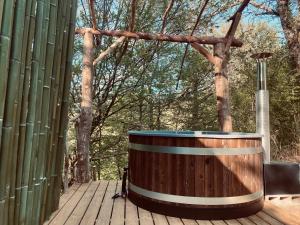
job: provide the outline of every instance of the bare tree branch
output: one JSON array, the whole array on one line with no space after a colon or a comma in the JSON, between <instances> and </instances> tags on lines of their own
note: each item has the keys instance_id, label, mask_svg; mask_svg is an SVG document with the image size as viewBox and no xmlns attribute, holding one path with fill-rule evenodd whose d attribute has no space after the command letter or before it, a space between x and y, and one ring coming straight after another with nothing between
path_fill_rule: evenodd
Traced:
<instances>
[{"instance_id":1,"label":"bare tree branch","mask_svg":"<svg viewBox=\"0 0 300 225\"><path fill-rule=\"evenodd\" d=\"M264 4L262 3L258 3L254 1L250 1L250 3L248 4L250 4L256 8L260 9L264 11L268 14L272 15L279 16L279 13L274 9L270 8Z\"/></svg>"},{"instance_id":2,"label":"bare tree branch","mask_svg":"<svg viewBox=\"0 0 300 225\"><path fill-rule=\"evenodd\" d=\"M225 37L227 40L225 47L225 54L229 50L233 41L234 37L235 34L239 23L242 15L243 10L246 8L250 1L251 0L244 0L240 6L237 10L236 13L228 20L232 20L232 23Z\"/></svg>"},{"instance_id":3,"label":"bare tree branch","mask_svg":"<svg viewBox=\"0 0 300 225\"><path fill-rule=\"evenodd\" d=\"M196 20L196 22L191 33L191 35L192 37L194 33L198 26L200 22L200 20L208 3L209 1L210 0L205 0L205 1Z\"/></svg>"},{"instance_id":4,"label":"bare tree branch","mask_svg":"<svg viewBox=\"0 0 300 225\"><path fill-rule=\"evenodd\" d=\"M213 64L217 63L215 61L215 60L214 56L206 49L202 46L201 45L196 43L193 43L191 44L194 49L195 49L204 56L207 60Z\"/></svg>"},{"instance_id":5,"label":"bare tree branch","mask_svg":"<svg viewBox=\"0 0 300 225\"><path fill-rule=\"evenodd\" d=\"M97 29L97 24L95 15L94 0L89 0L89 6L90 14L92 18L92 23L93 29L97 30L95 29Z\"/></svg>"},{"instance_id":6,"label":"bare tree branch","mask_svg":"<svg viewBox=\"0 0 300 225\"><path fill-rule=\"evenodd\" d=\"M209 44L213 45L219 43L226 43L226 39L225 38L221 38L209 36L198 37L194 36L186 35L171 35L163 34L151 33L137 32L133 32L117 30L92 30L91 32L95 35L118 36L116 37L124 36L135 39L143 39L147 40L166 41L170 42L191 43ZM231 46L237 47L241 47L243 43L239 40L234 38L231 44L233 45ZM87 28L79 28L75 30L76 34L83 34L85 33Z\"/></svg>"},{"instance_id":7,"label":"bare tree branch","mask_svg":"<svg viewBox=\"0 0 300 225\"><path fill-rule=\"evenodd\" d=\"M134 31L135 26L136 14L136 10L137 0L132 0L131 5L131 16L129 28L129 31Z\"/></svg>"},{"instance_id":8,"label":"bare tree branch","mask_svg":"<svg viewBox=\"0 0 300 225\"><path fill-rule=\"evenodd\" d=\"M170 0L170 1L163 15L163 20L161 29L161 33L165 33L166 24L168 15L173 6L174 2L174 0Z\"/></svg>"},{"instance_id":9,"label":"bare tree branch","mask_svg":"<svg viewBox=\"0 0 300 225\"><path fill-rule=\"evenodd\" d=\"M119 38L118 38L113 44L104 51L100 53L98 57L93 61L93 64L94 66L101 62L105 57L115 50L118 46L122 44L126 38L127 37L123 36Z\"/></svg>"},{"instance_id":10,"label":"bare tree branch","mask_svg":"<svg viewBox=\"0 0 300 225\"><path fill-rule=\"evenodd\" d=\"M191 35L192 37L194 33L198 26L200 22L200 20L205 9L209 1L210 0L206 0L204 3L196 20L196 22L191 33ZM179 81L181 78L184 62L188 51L189 45L188 43L185 48L185 51L182 59L181 62L179 74L177 80L176 89L178 89Z\"/></svg>"}]
</instances>

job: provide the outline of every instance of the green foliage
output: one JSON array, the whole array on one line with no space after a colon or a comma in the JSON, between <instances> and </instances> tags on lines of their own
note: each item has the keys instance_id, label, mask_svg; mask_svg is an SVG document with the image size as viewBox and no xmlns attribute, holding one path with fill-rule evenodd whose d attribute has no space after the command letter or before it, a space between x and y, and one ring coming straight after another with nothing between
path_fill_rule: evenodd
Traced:
<instances>
[{"instance_id":1,"label":"green foliage","mask_svg":"<svg viewBox=\"0 0 300 225\"><path fill-rule=\"evenodd\" d=\"M127 130L218 130L213 67L197 52L190 47L186 58L181 68L181 62L185 49L185 44L163 43L140 40L131 40L122 45L95 68L94 89L94 106L93 111L94 117L91 144L91 163L99 173L101 179L119 179L122 169L127 163ZM270 92L271 127L273 159L279 159L288 155L295 155L299 149L299 135L296 131L297 121L295 117L299 111L293 101L293 80L285 46L279 39L278 31L266 23L249 24L243 23L239 28L238 35L245 42L242 48L233 50L229 67L229 75L231 87L231 110L233 117L234 131L255 132L255 101L256 79L256 65L254 60L250 58L251 54L263 51L270 51L275 54L269 62L268 85ZM224 18L232 14L231 6L236 6L233 1L211 1L199 27L196 31L196 35L215 34L221 37L228 30L228 24ZM125 29L128 25L130 7L127 1L100 1L95 5L100 29ZM166 33L190 33L199 12L199 6L193 1L175 1L167 21ZM168 1L138 1L137 13L136 30L150 32L160 32L163 14ZM70 119L76 117L79 109L80 95L82 42L81 37L77 37L75 44L74 72L70 100ZM96 47L95 55L104 50L114 42L114 37L102 37L100 45ZM88 17L81 11L78 22L82 26L89 26ZM74 146L74 134L73 123L71 127L69 138L70 146ZM177 78L181 73L181 79L177 88Z\"/></svg>"}]
</instances>

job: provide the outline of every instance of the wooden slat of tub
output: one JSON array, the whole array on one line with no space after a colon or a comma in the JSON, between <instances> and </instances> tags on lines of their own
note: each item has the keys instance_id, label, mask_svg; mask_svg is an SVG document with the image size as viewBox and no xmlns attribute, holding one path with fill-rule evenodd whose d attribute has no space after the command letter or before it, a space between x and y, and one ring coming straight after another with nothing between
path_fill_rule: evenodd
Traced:
<instances>
[{"instance_id":1,"label":"wooden slat of tub","mask_svg":"<svg viewBox=\"0 0 300 225\"><path fill-rule=\"evenodd\" d=\"M160 173L161 165L159 164L160 162L160 154L156 153L154 153L154 160L153 164L154 170L154 191L159 192L160 192Z\"/></svg>"},{"instance_id":2,"label":"wooden slat of tub","mask_svg":"<svg viewBox=\"0 0 300 225\"><path fill-rule=\"evenodd\" d=\"M127 197L126 202L126 214L125 225L139 225L137 206L135 206Z\"/></svg>"},{"instance_id":3,"label":"wooden slat of tub","mask_svg":"<svg viewBox=\"0 0 300 225\"><path fill-rule=\"evenodd\" d=\"M97 190L82 220L80 224L83 225L94 225L97 215L101 207L101 205L106 189L107 189L108 181L106 181L102 180L101 182L100 180L100 185L99 185Z\"/></svg>"},{"instance_id":4,"label":"wooden slat of tub","mask_svg":"<svg viewBox=\"0 0 300 225\"><path fill-rule=\"evenodd\" d=\"M187 163L187 167L186 167L188 172L186 173L188 177L192 178L190 179L188 179L187 182L187 192L189 196L195 196L195 161L195 156L191 155L188 155L186 159ZM188 146L191 147L195 147L195 144L196 140L194 137L193 139L189 139L189 143Z\"/></svg>"},{"instance_id":5,"label":"wooden slat of tub","mask_svg":"<svg viewBox=\"0 0 300 225\"><path fill-rule=\"evenodd\" d=\"M230 163L229 158L228 156L222 156L224 157L220 157L221 162L222 160L223 168L222 174L223 180L223 185L222 192L223 196L227 196L229 195L229 191L230 185L228 185L229 183L230 176L230 172L228 168L229 168ZM230 143L232 142L228 141L228 145L232 144Z\"/></svg>"},{"instance_id":6,"label":"wooden slat of tub","mask_svg":"<svg viewBox=\"0 0 300 225\"><path fill-rule=\"evenodd\" d=\"M243 185L240 179L239 174L243 173L244 169L243 163L240 163L240 161L243 161L243 155L241 154L242 155L237 155L231 156L232 160L230 160L230 168L232 172L231 173L231 185L229 182L230 190L230 196L236 196L245 194L244 190ZM243 146L244 142L244 140L242 139L237 139L239 140L235 143L234 144L235 140L233 138L232 141L234 146L235 144L235 148L240 148Z\"/></svg>"},{"instance_id":7,"label":"wooden slat of tub","mask_svg":"<svg viewBox=\"0 0 300 225\"><path fill-rule=\"evenodd\" d=\"M205 175L204 180L205 178L205 195L203 196L208 197L214 196L214 187L213 189L214 183L214 156L204 156L204 162L205 168L204 166ZM211 142L214 140L210 139L206 139L204 140L203 141L205 146L210 147L212 147L214 143Z\"/></svg>"},{"instance_id":8,"label":"wooden slat of tub","mask_svg":"<svg viewBox=\"0 0 300 225\"><path fill-rule=\"evenodd\" d=\"M259 154L255 154L254 156L253 154L254 162L253 166L255 171L254 178L254 190L252 191L256 192L261 190L260 185L261 181L259 180L262 180L260 172L260 168L259 164L263 164L258 162L260 158ZM253 147L257 148L258 147L258 143L257 139L254 139L253 142Z\"/></svg>"},{"instance_id":9,"label":"wooden slat of tub","mask_svg":"<svg viewBox=\"0 0 300 225\"><path fill-rule=\"evenodd\" d=\"M186 195L192 196L195 196L195 160L195 156L188 155L186 156L185 157L185 181L186 187L185 185Z\"/></svg>"},{"instance_id":10,"label":"wooden slat of tub","mask_svg":"<svg viewBox=\"0 0 300 225\"><path fill-rule=\"evenodd\" d=\"M214 181L214 185L215 191L214 196L219 197L223 196L223 191L224 183L223 185L224 179L223 174L223 170L227 168L225 166L223 163L224 156L220 156L215 156L214 159L214 175L213 177ZM214 141L216 146L224 145L223 144L221 139L220 139L215 139Z\"/></svg>"},{"instance_id":11,"label":"wooden slat of tub","mask_svg":"<svg viewBox=\"0 0 300 225\"><path fill-rule=\"evenodd\" d=\"M141 176L142 172L142 167L141 169L142 163L141 161L142 157L142 153L144 152L138 151L135 152L136 156L136 168L135 166L136 171L135 171L137 175L136 180L136 185L140 187L143 187L143 183L142 182L143 176Z\"/></svg>"},{"instance_id":12,"label":"wooden slat of tub","mask_svg":"<svg viewBox=\"0 0 300 225\"><path fill-rule=\"evenodd\" d=\"M152 168L151 168L153 164L152 163L152 157L153 153L151 152L147 152L145 155L146 158L144 164L145 162L145 175L146 183L145 181L146 188L147 186L149 190L152 190L152 171L151 173Z\"/></svg>"},{"instance_id":13,"label":"wooden slat of tub","mask_svg":"<svg viewBox=\"0 0 300 225\"><path fill-rule=\"evenodd\" d=\"M150 212L145 210L141 208L138 208L139 219L140 221L140 225L154 225L154 224L151 213Z\"/></svg>"},{"instance_id":14,"label":"wooden slat of tub","mask_svg":"<svg viewBox=\"0 0 300 225\"><path fill-rule=\"evenodd\" d=\"M138 151L138 167L136 168L139 175L138 176L138 182L140 187L145 188L144 183L145 178L144 174L145 176L144 169L145 171L144 163L145 159L144 158L144 152L142 151Z\"/></svg>"},{"instance_id":15,"label":"wooden slat of tub","mask_svg":"<svg viewBox=\"0 0 300 225\"><path fill-rule=\"evenodd\" d=\"M135 157L135 151L130 149L129 152L129 169L128 178L129 182L135 183L135 177L136 175L135 170L136 172L135 167L136 160Z\"/></svg>"},{"instance_id":16,"label":"wooden slat of tub","mask_svg":"<svg viewBox=\"0 0 300 225\"><path fill-rule=\"evenodd\" d=\"M195 196L196 196L200 197L205 195L205 161L205 157L203 156L195 156Z\"/></svg>"},{"instance_id":17,"label":"wooden slat of tub","mask_svg":"<svg viewBox=\"0 0 300 225\"><path fill-rule=\"evenodd\" d=\"M167 190L166 190L168 194L174 194L177 192L173 192L172 188L173 189L176 191L176 185L173 183L176 176L175 172L173 168L173 164L174 164L172 160L172 154L166 154L167 166ZM170 138L168 138L168 140L167 144L170 145L172 144L172 139ZM174 188L175 186L175 190Z\"/></svg>"},{"instance_id":18,"label":"wooden slat of tub","mask_svg":"<svg viewBox=\"0 0 300 225\"><path fill-rule=\"evenodd\" d=\"M111 218L111 214L113 207L113 203L112 196L115 194L116 190L117 181L110 181L108 185L100 211L98 217L97 217L95 225L105 225L109 224Z\"/></svg>"},{"instance_id":19,"label":"wooden slat of tub","mask_svg":"<svg viewBox=\"0 0 300 225\"><path fill-rule=\"evenodd\" d=\"M194 167L195 177L194 184L195 196L200 197L206 196L205 195L205 156L203 156L197 155L199 156L194 156ZM201 148L205 147L205 144L203 138L195 138L194 143L195 143L195 147Z\"/></svg>"},{"instance_id":20,"label":"wooden slat of tub","mask_svg":"<svg viewBox=\"0 0 300 225\"><path fill-rule=\"evenodd\" d=\"M254 173L254 177L253 182L254 190L252 191L256 192L259 191L259 171L258 164L259 156L260 155L256 154L254 155L253 156L253 167L255 172ZM258 144L256 139L253 140L253 144L252 146L256 148Z\"/></svg>"},{"instance_id":21,"label":"wooden slat of tub","mask_svg":"<svg viewBox=\"0 0 300 225\"><path fill-rule=\"evenodd\" d=\"M140 173L139 175L139 162L140 164L139 159L139 151L134 151L134 169L133 173L135 174L134 179L134 184L138 185L140 184L139 181L140 183L139 177Z\"/></svg>"},{"instance_id":22,"label":"wooden slat of tub","mask_svg":"<svg viewBox=\"0 0 300 225\"><path fill-rule=\"evenodd\" d=\"M155 188L154 186L157 181L154 176L155 175L153 172L155 164L155 160L154 155L158 154L157 153L147 152L143 152L144 154L143 153L144 158L142 160L142 165L146 166L145 167L145 174L141 174L142 177L143 175L144 182L143 182L145 190L146 189L151 190L155 190ZM149 145L153 145L155 140L154 137L147 137L146 144Z\"/></svg>"},{"instance_id":23,"label":"wooden slat of tub","mask_svg":"<svg viewBox=\"0 0 300 225\"><path fill-rule=\"evenodd\" d=\"M180 218L172 217L167 216L166 218L167 218L169 225L184 225Z\"/></svg>"},{"instance_id":24,"label":"wooden slat of tub","mask_svg":"<svg viewBox=\"0 0 300 225\"><path fill-rule=\"evenodd\" d=\"M169 167L171 171L171 176L170 174L171 179L169 181L170 189L170 193L174 195L178 194L177 193L177 191L178 173L177 163L176 160L177 156L174 154L169 154L169 158L170 164L169 162Z\"/></svg>"},{"instance_id":25,"label":"wooden slat of tub","mask_svg":"<svg viewBox=\"0 0 300 225\"><path fill-rule=\"evenodd\" d=\"M251 167L250 158L251 156L247 154L245 155L243 155L243 159L244 159L240 164L244 167L240 170L243 170L242 175L243 173L243 179L244 181L240 187L240 193L241 195L250 194L251 192L251 184L253 183L252 180L251 176L251 172L249 169L249 164ZM246 141L242 141L240 147L244 148L248 146L247 145Z\"/></svg>"},{"instance_id":26,"label":"wooden slat of tub","mask_svg":"<svg viewBox=\"0 0 300 225\"><path fill-rule=\"evenodd\" d=\"M241 154L241 155L236 156L236 160L237 164L236 166L237 168L236 177L238 181L237 185L236 186L236 195L243 195L244 191L243 190L245 189L244 184L245 168L244 163L244 159L245 161L244 155Z\"/></svg>"},{"instance_id":27,"label":"wooden slat of tub","mask_svg":"<svg viewBox=\"0 0 300 225\"><path fill-rule=\"evenodd\" d=\"M257 192L256 191L256 183L255 185L256 175L257 169L255 167L255 163L256 159L255 155L257 154L252 154L248 156L249 158L248 169L248 173L250 176L251 183L250 186L251 190L250 188L251 193ZM246 143L246 147L251 147L252 140L247 140Z\"/></svg>"},{"instance_id":28,"label":"wooden slat of tub","mask_svg":"<svg viewBox=\"0 0 300 225\"><path fill-rule=\"evenodd\" d=\"M156 163L158 163L160 168L159 169L159 192L166 193L167 193L167 182L168 162L167 158L168 160L167 154L163 153L159 154L159 161ZM168 138L164 139L166 140L159 139L159 145L168 144Z\"/></svg>"},{"instance_id":29,"label":"wooden slat of tub","mask_svg":"<svg viewBox=\"0 0 300 225\"><path fill-rule=\"evenodd\" d=\"M184 180L185 173L184 172L184 157L183 157L180 155L176 155L177 171L177 175L176 180L177 178L176 187L176 194L179 195L184 195L185 191L183 182Z\"/></svg>"},{"instance_id":30,"label":"wooden slat of tub","mask_svg":"<svg viewBox=\"0 0 300 225\"><path fill-rule=\"evenodd\" d=\"M153 220L155 225L169 225L167 220L166 216L160 214L152 213Z\"/></svg>"}]
</instances>

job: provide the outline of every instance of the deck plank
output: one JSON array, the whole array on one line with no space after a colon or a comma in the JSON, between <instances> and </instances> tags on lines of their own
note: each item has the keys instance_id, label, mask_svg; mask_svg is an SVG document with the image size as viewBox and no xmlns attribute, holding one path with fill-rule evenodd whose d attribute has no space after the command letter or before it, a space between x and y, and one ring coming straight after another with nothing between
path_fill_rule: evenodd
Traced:
<instances>
[{"instance_id":1,"label":"deck plank","mask_svg":"<svg viewBox=\"0 0 300 225\"><path fill-rule=\"evenodd\" d=\"M182 219L182 221L184 224L185 225L197 225L199 224L195 221L197 220L187 219Z\"/></svg>"},{"instance_id":2,"label":"deck plank","mask_svg":"<svg viewBox=\"0 0 300 225\"><path fill-rule=\"evenodd\" d=\"M256 214L256 215L269 223L273 225L284 225L284 224L273 218L273 217L262 211L261 211ZM300 224L300 221L299 222Z\"/></svg>"},{"instance_id":3,"label":"deck plank","mask_svg":"<svg viewBox=\"0 0 300 225\"><path fill-rule=\"evenodd\" d=\"M73 211L76 206L77 205L91 183L85 183L87 184L82 184L72 197L64 206L57 215L49 224L50 225L59 225L64 224Z\"/></svg>"},{"instance_id":4,"label":"deck plank","mask_svg":"<svg viewBox=\"0 0 300 225\"><path fill-rule=\"evenodd\" d=\"M168 223L167 218L163 215L155 213L152 213L152 215L154 222L155 225L157 224L162 225L168 225Z\"/></svg>"},{"instance_id":5,"label":"deck plank","mask_svg":"<svg viewBox=\"0 0 300 225\"><path fill-rule=\"evenodd\" d=\"M96 219L102 203L105 193L106 190L108 185L108 181L100 181L100 185L99 185L93 198L82 220L80 224L81 225L94 225Z\"/></svg>"},{"instance_id":6,"label":"deck plank","mask_svg":"<svg viewBox=\"0 0 300 225\"><path fill-rule=\"evenodd\" d=\"M44 225L47 225L51 223L52 221L57 215L64 206L71 198L75 193L81 185L79 184L74 184L60 197L59 208L54 212L52 214L48 220L46 221L45 221Z\"/></svg>"},{"instance_id":7,"label":"deck plank","mask_svg":"<svg viewBox=\"0 0 300 225\"><path fill-rule=\"evenodd\" d=\"M153 219L151 213L148 211L138 207L139 221L140 219L140 225L154 225Z\"/></svg>"},{"instance_id":8,"label":"deck plank","mask_svg":"<svg viewBox=\"0 0 300 225\"><path fill-rule=\"evenodd\" d=\"M266 201L264 205L264 207L263 211L274 218L287 225L295 225L299 224L300 218L300 216L297 217L296 215L292 214L292 215L287 212L289 211L284 210L284 209L274 205L275 204L270 203ZM300 211L298 214L299 215Z\"/></svg>"},{"instance_id":9,"label":"deck plank","mask_svg":"<svg viewBox=\"0 0 300 225\"><path fill-rule=\"evenodd\" d=\"M241 225L241 224L238 220L234 219L230 219L232 220L224 220L226 224L231 225Z\"/></svg>"},{"instance_id":10,"label":"deck plank","mask_svg":"<svg viewBox=\"0 0 300 225\"><path fill-rule=\"evenodd\" d=\"M228 225L222 220L211 220L212 224L215 225Z\"/></svg>"},{"instance_id":11,"label":"deck plank","mask_svg":"<svg viewBox=\"0 0 300 225\"><path fill-rule=\"evenodd\" d=\"M254 225L256 224L247 218L238 218L237 221L241 223L243 225Z\"/></svg>"},{"instance_id":12,"label":"deck plank","mask_svg":"<svg viewBox=\"0 0 300 225\"><path fill-rule=\"evenodd\" d=\"M98 186L100 182L92 182L80 201L80 204L78 204L68 219L64 225L76 225L80 224L81 221L88 207L91 202L96 190L97 190Z\"/></svg>"},{"instance_id":13,"label":"deck plank","mask_svg":"<svg viewBox=\"0 0 300 225\"><path fill-rule=\"evenodd\" d=\"M131 225L286 225L298 225L300 220L297 211L295 216L285 209L272 204L273 203L266 202L263 210L254 215L245 218L241 218L230 220L193 220L170 217L155 213L152 213L136 206L128 199L119 198L115 199L110 198L117 192L120 192L121 186L121 181L100 181L96 182L91 182L87 184L75 184L65 193L61 196L58 210L54 212L48 221L43 224L46 225L78 225L80 222L80 225Z\"/></svg>"},{"instance_id":14,"label":"deck plank","mask_svg":"<svg viewBox=\"0 0 300 225\"><path fill-rule=\"evenodd\" d=\"M136 206L128 199L126 199L126 214L125 225L139 225L138 214L138 210L137 206Z\"/></svg>"},{"instance_id":15,"label":"deck plank","mask_svg":"<svg viewBox=\"0 0 300 225\"><path fill-rule=\"evenodd\" d=\"M197 223L200 225L212 225L212 223L208 220L197 220Z\"/></svg>"},{"instance_id":16,"label":"deck plank","mask_svg":"<svg viewBox=\"0 0 300 225\"><path fill-rule=\"evenodd\" d=\"M166 217L170 225L184 225L180 218L172 217L166 216L168 217Z\"/></svg>"},{"instance_id":17,"label":"deck plank","mask_svg":"<svg viewBox=\"0 0 300 225\"><path fill-rule=\"evenodd\" d=\"M62 196L60 198L59 205L59 209L63 207L64 204L65 206L65 204L72 196L78 189L80 186L80 184L76 183L73 185L69 188L68 188L66 192L62 194Z\"/></svg>"},{"instance_id":18,"label":"deck plank","mask_svg":"<svg viewBox=\"0 0 300 225\"><path fill-rule=\"evenodd\" d=\"M259 217L255 215L250 216L248 218L253 222L258 225L269 225L269 223L268 223Z\"/></svg>"},{"instance_id":19,"label":"deck plank","mask_svg":"<svg viewBox=\"0 0 300 225\"><path fill-rule=\"evenodd\" d=\"M96 219L96 225L109 225L111 217L111 214L113 206L113 201L112 196L115 194L116 190L117 181L109 181L109 182L104 198L103 203L102 203L98 217Z\"/></svg>"},{"instance_id":20,"label":"deck plank","mask_svg":"<svg viewBox=\"0 0 300 225\"><path fill-rule=\"evenodd\" d=\"M112 215L111 220L111 221L110 225L124 225L125 212L125 202L124 198L120 197L119 197L114 200ZM116 192L119 193L121 192L122 184L121 180L120 182L119 180L117 184L117 188Z\"/></svg>"}]
</instances>

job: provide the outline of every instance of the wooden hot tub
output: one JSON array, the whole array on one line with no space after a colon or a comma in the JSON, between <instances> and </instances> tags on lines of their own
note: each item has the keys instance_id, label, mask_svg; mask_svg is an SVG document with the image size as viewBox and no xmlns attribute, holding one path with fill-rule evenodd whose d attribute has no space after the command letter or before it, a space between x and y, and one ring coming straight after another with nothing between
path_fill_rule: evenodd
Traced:
<instances>
[{"instance_id":1,"label":"wooden hot tub","mask_svg":"<svg viewBox=\"0 0 300 225\"><path fill-rule=\"evenodd\" d=\"M251 215L262 209L263 205L263 160L261 142L261 135L248 133L195 132L190 131L184 132L160 131L130 131L129 136L129 187L128 196L131 201L140 207L159 213L172 216L197 219L225 219L236 218Z\"/></svg>"}]
</instances>

